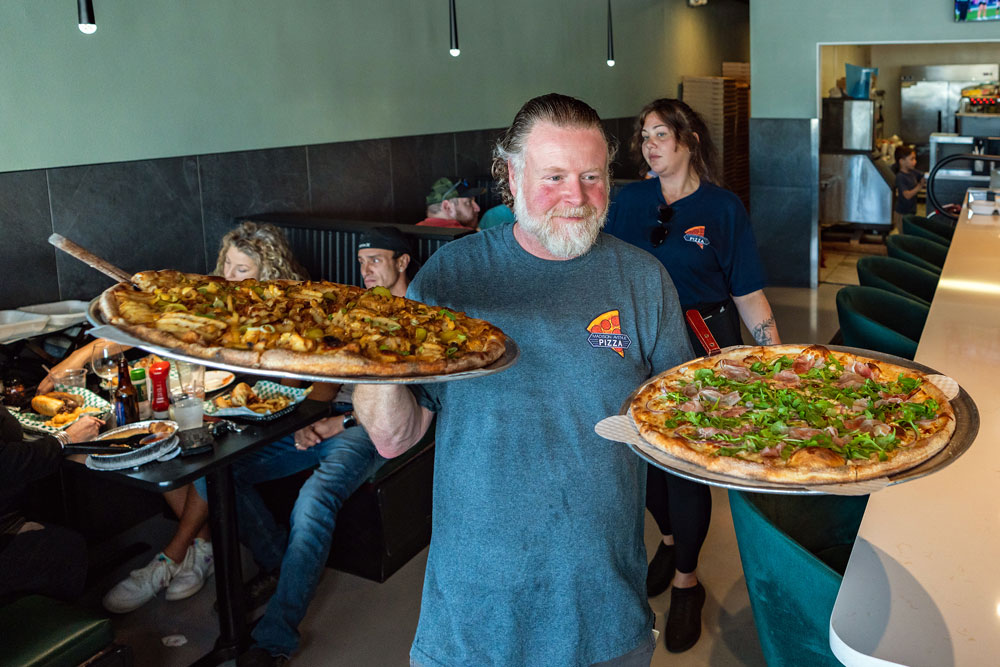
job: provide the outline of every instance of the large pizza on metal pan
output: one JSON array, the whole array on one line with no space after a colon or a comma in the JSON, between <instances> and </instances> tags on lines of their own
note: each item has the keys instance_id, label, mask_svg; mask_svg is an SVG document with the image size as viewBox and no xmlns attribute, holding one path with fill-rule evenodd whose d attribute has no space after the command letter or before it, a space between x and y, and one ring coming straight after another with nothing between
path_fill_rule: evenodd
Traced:
<instances>
[{"instance_id":1,"label":"large pizza on metal pan","mask_svg":"<svg viewBox=\"0 0 1000 667\"><path fill-rule=\"evenodd\" d=\"M370 289L319 281L227 281L221 278L173 271L147 271L133 275L132 284L121 283L106 290L100 298L100 310L108 322L141 339L198 358L246 367L343 377L364 376L399 377L444 374L485 367L500 357L505 349L505 336L498 327L458 312L394 296L384 286Z\"/></svg>"},{"instance_id":2,"label":"large pizza on metal pan","mask_svg":"<svg viewBox=\"0 0 1000 667\"><path fill-rule=\"evenodd\" d=\"M946 396L920 372L891 363L818 346L776 345L772 346L729 348L719 355L698 359L662 373L640 388L631 404L631 414L644 440L673 456L721 474L772 482L796 484L853 482L890 475L924 462L947 445L955 429L955 415Z\"/></svg>"}]
</instances>

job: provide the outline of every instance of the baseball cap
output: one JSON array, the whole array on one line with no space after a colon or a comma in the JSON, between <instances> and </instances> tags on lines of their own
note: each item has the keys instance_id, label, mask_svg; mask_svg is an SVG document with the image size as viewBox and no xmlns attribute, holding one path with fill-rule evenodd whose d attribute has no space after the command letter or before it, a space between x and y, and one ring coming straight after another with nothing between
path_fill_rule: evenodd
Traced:
<instances>
[{"instance_id":1,"label":"baseball cap","mask_svg":"<svg viewBox=\"0 0 1000 667\"><path fill-rule=\"evenodd\" d=\"M485 192L485 188L480 187L472 188L467 179L460 179L454 182L444 176L436 180L432 186L431 191L426 198L426 205L438 204L448 199L468 197L474 197Z\"/></svg>"},{"instance_id":2,"label":"baseball cap","mask_svg":"<svg viewBox=\"0 0 1000 667\"><path fill-rule=\"evenodd\" d=\"M389 250L395 253L406 253L415 259L411 244L406 236L394 227L376 227L360 234L358 246L359 250L368 248Z\"/></svg>"}]
</instances>

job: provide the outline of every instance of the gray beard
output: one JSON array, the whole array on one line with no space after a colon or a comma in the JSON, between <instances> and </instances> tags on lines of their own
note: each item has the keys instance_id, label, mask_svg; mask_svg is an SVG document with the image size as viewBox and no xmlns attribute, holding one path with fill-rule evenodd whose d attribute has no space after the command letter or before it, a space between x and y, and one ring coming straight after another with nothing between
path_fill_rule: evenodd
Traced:
<instances>
[{"instance_id":1,"label":"gray beard","mask_svg":"<svg viewBox=\"0 0 1000 667\"><path fill-rule=\"evenodd\" d=\"M549 253L558 258L569 259L583 255L593 246L606 221L607 205L602 212L590 205L568 209L554 209L548 212L541 219L531 216L527 211L522 189L518 189L514 199L514 211L517 223L521 225L522 229L534 236ZM565 216L571 217L584 216L584 220L578 223L558 224L552 222L552 217Z\"/></svg>"}]
</instances>

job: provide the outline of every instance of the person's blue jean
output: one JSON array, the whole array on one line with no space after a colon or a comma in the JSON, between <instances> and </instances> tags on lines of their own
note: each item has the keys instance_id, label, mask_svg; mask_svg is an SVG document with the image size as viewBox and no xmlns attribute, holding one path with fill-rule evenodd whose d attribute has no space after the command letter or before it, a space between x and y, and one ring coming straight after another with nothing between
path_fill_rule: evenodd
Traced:
<instances>
[{"instance_id":1,"label":"person's blue jean","mask_svg":"<svg viewBox=\"0 0 1000 667\"><path fill-rule=\"evenodd\" d=\"M299 646L298 627L313 597L328 556L337 514L344 501L385 461L377 452L364 429L357 425L304 451L297 450L291 435L237 460L233 469L241 541L250 549L258 565L266 571L280 570L278 586L252 636L255 644L272 655L290 656ZM280 527L256 490L254 484L287 476L319 465L302 487L291 514L289 533Z\"/></svg>"}]
</instances>

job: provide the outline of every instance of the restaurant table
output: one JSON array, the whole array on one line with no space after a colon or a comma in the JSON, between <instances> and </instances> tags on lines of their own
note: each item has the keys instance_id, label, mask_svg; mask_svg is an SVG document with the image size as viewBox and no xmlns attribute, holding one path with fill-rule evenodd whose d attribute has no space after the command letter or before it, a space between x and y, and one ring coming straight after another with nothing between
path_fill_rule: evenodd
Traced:
<instances>
[{"instance_id":1,"label":"restaurant table","mask_svg":"<svg viewBox=\"0 0 1000 667\"><path fill-rule=\"evenodd\" d=\"M159 493L175 489L204 476L207 482L210 526L212 535L220 634L213 651L193 664L200 666L217 665L235 657L250 644L244 609L242 591L243 585L231 464L239 457L291 433L330 414L330 403L305 399L293 412L272 421L250 422L241 433L228 432L218 437L211 453L179 457L163 462L154 462L135 468L118 471L92 471L108 480Z\"/></svg>"},{"instance_id":2,"label":"restaurant table","mask_svg":"<svg viewBox=\"0 0 1000 667\"><path fill-rule=\"evenodd\" d=\"M968 451L949 466L924 478L889 487L871 495L830 619L830 649L846 665L906 665L935 667L1000 664L1000 472L1000 285L1000 215L969 217L967 204L962 210L914 360L955 379L971 396L980 411L980 431Z\"/></svg>"}]
</instances>

